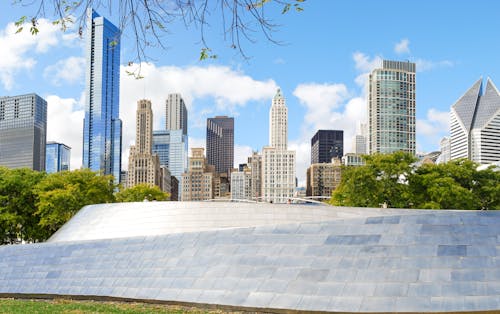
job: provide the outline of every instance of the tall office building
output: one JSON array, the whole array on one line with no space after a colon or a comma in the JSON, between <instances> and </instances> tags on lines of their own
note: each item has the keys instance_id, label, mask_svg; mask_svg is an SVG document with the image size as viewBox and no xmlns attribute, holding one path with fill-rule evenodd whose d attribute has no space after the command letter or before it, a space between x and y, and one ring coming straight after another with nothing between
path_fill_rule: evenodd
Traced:
<instances>
[{"instance_id":1,"label":"tall office building","mask_svg":"<svg viewBox=\"0 0 500 314\"><path fill-rule=\"evenodd\" d=\"M279 150L287 150L288 122L288 110L285 103L285 99L282 94L280 89L278 89L277 92L272 101L272 105L270 110L269 121L270 130L269 131L269 145Z\"/></svg>"},{"instance_id":2,"label":"tall office building","mask_svg":"<svg viewBox=\"0 0 500 314\"><path fill-rule=\"evenodd\" d=\"M48 173L53 173L57 172L70 170L70 162L71 148L65 144L51 141L52 142L47 142L46 147L46 164L45 171Z\"/></svg>"},{"instance_id":3,"label":"tall office building","mask_svg":"<svg viewBox=\"0 0 500 314\"><path fill-rule=\"evenodd\" d=\"M158 154L161 166L165 166L169 169L171 176L173 176L180 180L182 174L188 170L188 144L187 135L183 134L182 128L177 130L159 130L153 131L153 145L152 149L154 153Z\"/></svg>"},{"instance_id":4,"label":"tall office building","mask_svg":"<svg viewBox=\"0 0 500 314\"><path fill-rule=\"evenodd\" d=\"M241 171L235 171L231 173L231 199L248 199L248 200L252 199L252 189L251 180L252 176L251 171L247 166Z\"/></svg>"},{"instance_id":5,"label":"tall office building","mask_svg":"<svg viewBox=\"0 0 500 314\"><path fill-rule=\"evenodd\" d=\"M284 98L279 88L271 104L270 115L270 132L269 136L270 142L270 146L263 148L262 155L262 197L265 201L277 203L286 203L293 197L295 188L295 151L291 151L287 150L287 127L288 113Z\"/></svg>"},{"instance_id":6,"label":"tall office building","mask_svg":"<svg viewBox=\"0 0 500 314\"><path fill-rule=\"evenodd\" d=\"M343 155L343 130L318 130L311 140L311 164L322 163L331 163L332 158L341 158Z\"/></svg>"},{"instance_id":7,"label":"tall office building","mask_svg":"<svg viewBox=\"0 0 500 314\"><path fill-rule=\"evenodd\" d=\"M182 129L184 135L188 135L188 119L187 110L184 101L182 97L179 93L173 93L168 95L166 102L166 130L175 130Z\"/></svg>"},{"instance_id":8,"label":"tall office building","mask_svg":"<svg viewBox=\"0 0 500 314\"><path fill-rule=\"evenodd\" d=\"M150 186L161 186L161 178L160 165L158 155L152 153L152 141L153 113L151 107L151 102L148 100L139 100L138 102L136 118L136 137L135 146L131 146L130 150L129 161L128 178L127 187L132 187L138 184L146 183Z\"/></svg>"},{"instance_id":9,"label":"tall office building","mask_svg":"<svg viewBox=\"0 0 500 314\"><path fill-rule=\"evenodd\" d=\"M204 148L191 148L192 155L189 159L189 168L187 172L182 174L182 179L181 184L182 188L181 197L181 201L197 201L213 199L214 197L214 181L215 173L214 166L208 164L204 154Z\"/></svg>"},{"instance_id":10,"label":"tall office building","mask_svg":"<svg viewBox=\"0 0 500 314\"><path fill-rule=\"evenodd\" d=\"M215 166L216 173L228 173L233 168L234 162L234 118L225 116L215 116L217 117L207 119L206 141L207 157L208 163Z\"/></svg>"},{"instance_id":11,"label":"tall office building","mask_svg":"<svg viewBox=\"0 0 500 314\"><path fill-rule=\"evenodd\" d=\"M120 71L120 30L105 18L100 16L94 11L90 9L88 11L86 53L86 68L85 111L83 133L83 167L106 174L111 174L115 177L115 181L119 183L121 170L122 132L122 123L119 117L119 93Z\"/></svg>"},{"instance_id":12,"label":"tall office building","mask_svg":"<svg viewBox=\"0 0 500 314\"><path fill-rule=\"evenodd\" d=\"M404 151L415 155L415 63L383 60L383 67L373 70L369 76L368 107L368 151L370 154L377 153L391 153L397 151Z\"/></svg>"},{"instance_id":13,"label":"tall office building","mask_svg":"<svg viewBox=\"0 0 500 314\"><path fill-rule=\"evenodd\" d=\"M10 168L28 168L39 171L45 171L46 147L47 111L47 102L35 93L10 97L0 97L0 166L4 166Z\"/></svg>"},{"instance_id":14,"label":"tall office building","mask_svg":"<svg viewBox=\"0 0 500 314\"><path fill-rule=\"evenodd\" d=\"M466 158L481 164L489 164L500 160L500 96L499 92L491 80L488 78L485 90L483 94L482 77L451 107L451 121L450 154L451 159Z\"/></svg>"},{"instance_id":15,"label":"tall office building","mask_svg":"<svg viewBox=\"0 0 500 314\"><path fill-rule=\"evenodd\" d=\"M450 138L448 137L443 137L440 142L440 154L438 158L437 159L436 163L440 164L441 163L446 163L451 160L451 145Z\"/></svg>"}]
</instances>

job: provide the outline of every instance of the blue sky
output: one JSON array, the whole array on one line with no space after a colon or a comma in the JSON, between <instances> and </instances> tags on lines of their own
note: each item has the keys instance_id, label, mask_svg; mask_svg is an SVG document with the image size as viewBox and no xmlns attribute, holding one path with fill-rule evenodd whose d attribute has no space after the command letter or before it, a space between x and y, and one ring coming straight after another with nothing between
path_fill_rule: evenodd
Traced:
<instances>
[{"instance_id":1,"label":"blue sky","mask_svg":"<svg viewBox=\"0 0 500 314\"><path fill-rule=\"evenodd\" d=\"M310 161L310 139L317 129L343 129L345 133L345 151L349 151L357 123L365 118L365 75L383 59L408 60L417 63L417 150L423 152L438 150L440 138L448 133L448 115L450 106L481 76L491 78L498 83L500 79L498 31L500 27L500 2L483 0L475 1L430 0L408 1L347 0L311 1L303 3L304 12L281 15L281 8L269 4L268 13L280 26L274 36L282 45L270 44L259 32L254 35L256 43L244 42L243 47L250 59L246 60L229 48L229 42L223 41L219 16L214 13L207 36L209 45L218 56L215 60L198 61L201 46L198 28L186 28L181 22L170 25L170 35L165 37L168 50L152 49L148 52L154 61L142 68L145 79L139 81L122 74L121 87L121 117L124 122L123 163L127 165L129 145L134 142L136 100L147 97L153 101L156 130L164 125L164 99L169 92L182 92L188 105L190 146L204 146L206 118L217 115L235 116L236 164L245 160L252 150L261 150L268 142L268 112L276 87L281 87L289 108L289 147L297 150L299 182L304 182L306 168ZM64 142L72 147L72 169L81 166L81 141L83 110L81 99L84 88L84 42L70 30L64 33L45 21L40 22L40 34L34 37L26 33L14 35L12 23L23 15L32 15L34 7L13 6L8 2L1 2L0 10L0 96L36 92L49 101L48 139ZM122 64L131 59L133 46L127 29L122 41ZM114 23L119 19L103 7L99 12Z\"/></svg>"}]
</instances>

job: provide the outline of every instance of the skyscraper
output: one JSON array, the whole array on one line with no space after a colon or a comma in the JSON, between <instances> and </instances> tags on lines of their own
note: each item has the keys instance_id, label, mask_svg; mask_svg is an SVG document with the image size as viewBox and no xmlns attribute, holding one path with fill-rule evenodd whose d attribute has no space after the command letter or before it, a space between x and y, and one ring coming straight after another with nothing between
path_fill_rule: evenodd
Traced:
<instances>
[{"instance_id":1,"label":"skyscraper","mask_svg":"<svg viewBox=\"0 0 500 314\"><path fill-rule=\"evenodd\" d=\"M395 151L404 151L410 153L415 154L415 63L383 60L383 67L373 70L369 76L368 109L368 149L370 154L375 153L391 153Z\"/></svg>"},{"instance_id":2,"label":"skyscraper","mask_svg":"<svg viewBox=\"0 0 500 314\"><path fill-rule=\"evenodd\" d=\"M288 110L285 103L285 99L282 94L280 89L278 89L276 94L273 99L269 117L269 124L270 128L269 135L269 145L279 150L287 150L288 119Z\"/></svg>"},{"instance_id":3,"label":"skyscraper","mask_svg":"<svg viewBox=\"0 0 500 314\"><path fill-rule=\"evenodd\" d=\"M262 157L262 179L261 183L263 200L276 203L286 203L293 195L295 187L295 151L291 151L287 150L287 127L288 111L285 102L285 100L279 88L275 96L274 96L270 110L270 132L269 136L270 142L270 146L263 148Z\"/></svg>"},{"instance_id":4,"label":"skyscraper","mask_svg":"<svg viewBox=\"0 0 500 314\"><path fill-rule=\"evenodd\" d=\"M144 99L138 101L136 120L136 137L135 146L131 146L130 150L129 161L128 180L127 187L132 187L138 184L144 183L153 186L155 185L160 187L161 181L160 165L158 155L152 153L152 140L153 114L150 101Z\"/></svg>"},{"instance_id":5,"label":"skyscraper","mask_svg":"<svg viewBox=\"0 0 500 314\"><path fill-rule=\"evenodd\" d=\"M489 164L500 160L500 94L492 81L488 78L485 91L483 94L482 77L451 107L451 121L450 154L451 159L466 158L481 164Z\"/></svg>"},{"instance_id":6,"label":"skyscraper","mask_svg":"<svg viewBox=\"0 0 500 314\"><path fill-rule=\"evenodd\" d=\"M48 173L53 173L57 172L70 170L70 160L71 148L65 144L51 141L52 142L47 142L46 149L46 164L45 171Z\"/></svg>"},{"instance_id":7,"label":"skyscraper","mask_svg":"<svg viewBox=\"0 0 500 314\"><path fill-rule=\"evenodd\" d=\"M120 70L120 30L105 18L100 16L94 11L89 8L88 13L86 50L87 52L86 69L85 110L83 133L83 166L92 170L114 175L116 183L120 181L122 140L122 123L119 117L119 92Z\"/></svg>"},{"instance_id":8,"label":"skyscraper","mask_svg":"<svg viewBox=\"0 0 500 314\"><path fill-rule=\"evenodd\" d=\"M187 162L188 160L188 154L187 156L188 146L187 135L184 135L182 128L177 130L159 130L153 131L153 145L152 152L158 154L161 166L166 166L169 170L172 176L175 176L180 181L182 173L186 172L188 168Z\"/></svg>"},{"instance_id":9,"label":"skyscraper","mask_svg":"<svg viewBox=\"0 0 500 314\"><path fill-rule=\"evenodd\" d=\"M234 162L234 118L225 116L215 116L217 117L207 119L206 143L207 153L207 160L208 164L214 165L216 173L226 173L233 168Z\"/></svg>"},{"instance_id":10,"label":"skyscraper","mask_svg":"<svg viewBox=\"0 0 500 314\"><path fill-rule=\"evenodd\" d=\"M332 158L338 158L340 159L343 155L343 130L318 130L311 140L311 164L322 163L331 163Z\"/></svg>"},{"instance_id":11,"label":"skyscraper","mask_svg":"<svg viewBox=\"0 0 500 314\"><path fill-rule=\"evenodd\" d=\"M0 166L4 166L10 168L22 168L24 167L39 171L45 171L46 147L47 109L47 102L35 93L10 97L0 97Z\"/></svg>"},{"instance_id":12,"label":"skyscraper","mask_svg":"<svg viewBox=\"0 0 500 314\"><path fill-rule=\"evenodd\" d=\"M188 135L188 119L187 110L184 101L182 97L179 93L172 93L168 95L166 102L166 130L175 130L182 129L184 135Z\"/></svg>"}]
</instances>

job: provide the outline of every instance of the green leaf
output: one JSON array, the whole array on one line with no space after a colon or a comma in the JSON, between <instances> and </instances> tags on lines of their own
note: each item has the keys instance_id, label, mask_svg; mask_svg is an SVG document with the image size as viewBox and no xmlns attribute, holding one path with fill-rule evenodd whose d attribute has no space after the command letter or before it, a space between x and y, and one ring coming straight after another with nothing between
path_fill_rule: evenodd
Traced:
<instances>
[{"instance_id":1,"label":"green leaf","mask_svg":"<svg viewBox=\"0 0 500 314\"><path fill-rule=\"evenodd\" d=\"M23 27L21 27L17 29L16 34L21 32L23 29Z\"/></svg>"},{"instance_id":2,"label":"green leaf","mask_svg":"<svg viewBox=\"0 0 500 314\"><path fill-rule=\"evenodd\" d=\"M33 26L30 28L30 31L32 35L37 35L39 33L39 29L37 27Z\"/></svg>"},{"instance_id":3,"label":"green leaf","mask_svg":"<svg viewBox=\"0 0 500 314\"><path fill-rule=\"evenodd\" d=\"M285 5L282 11L282 14L284 14L288 12L290 10L291 4L289 4L289 3Z\"/></svg>"}]
</instances>

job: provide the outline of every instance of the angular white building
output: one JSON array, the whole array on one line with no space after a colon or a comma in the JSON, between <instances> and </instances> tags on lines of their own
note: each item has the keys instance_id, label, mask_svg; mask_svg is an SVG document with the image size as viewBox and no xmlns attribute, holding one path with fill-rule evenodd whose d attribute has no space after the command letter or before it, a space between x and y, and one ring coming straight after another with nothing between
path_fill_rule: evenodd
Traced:
<instances>
[{"instance_id":1,"label":"angular white building","mask_svg":"<svg viewBox=\"0 0 500 314\"><path fill-rule=\"evenodd\" d=\"M250 200L252 197L252 174L250 169L247 168L242 171L236 171L231 173L231 199L237 199L241 200L245 199Z\"/></svg>"},{"instance_id":2,"label":"angular white building","mask_svg":"<svg viewBox=\"0 0 500 314\"><path fill-rule=\"evenodd\" d=\"M450 140L450 155L451 159L466 158L481 164L489 164L500 160L500 93L491 80L488 78L484 94L483 90L482 77L451 107L450 119L451 121Z\"/></svg>"},{"instance_id":3,"label":"angular white building","mask_svg":"<svg viewBox=\"0 0 500 314\"><path fill-rule=\"evenodd\" d=\"M270 111L270 132L269 136L270 142L270 146L264 147L262 154L262 200L275 203L287 203L293 196L295 185L295 176L296 162L295 151L291 151L287 150L287 130L288 110L286 106L285 100L279 88L273 99Z\"/></svg>"}]
</instances>

